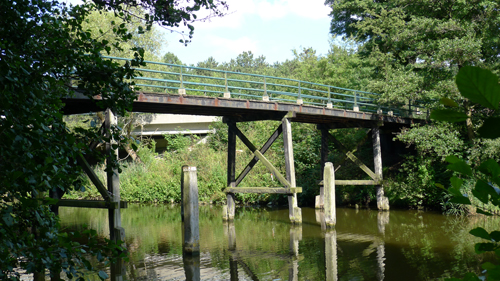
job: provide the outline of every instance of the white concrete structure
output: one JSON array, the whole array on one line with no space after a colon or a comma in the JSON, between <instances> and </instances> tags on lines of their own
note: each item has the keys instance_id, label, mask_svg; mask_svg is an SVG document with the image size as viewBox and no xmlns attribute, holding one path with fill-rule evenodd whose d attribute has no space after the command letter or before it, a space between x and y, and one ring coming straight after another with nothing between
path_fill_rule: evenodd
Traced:
<instances>
[{"instance_id":1,"label":"white concrete structure","mask_svg":"<svg viewBox=\"0 0 500 281\"><path fill-rule=\"evenodd\" d=\"M214 132L214 130L209 128L210 124L218 120L216 116L183 115L171 114L154 114L150 118L146 118L141 122L141 126L136 127L132 132L132 135L139 136L159 137L166 134L206 134Z\"/></svg>"}]
</instances>

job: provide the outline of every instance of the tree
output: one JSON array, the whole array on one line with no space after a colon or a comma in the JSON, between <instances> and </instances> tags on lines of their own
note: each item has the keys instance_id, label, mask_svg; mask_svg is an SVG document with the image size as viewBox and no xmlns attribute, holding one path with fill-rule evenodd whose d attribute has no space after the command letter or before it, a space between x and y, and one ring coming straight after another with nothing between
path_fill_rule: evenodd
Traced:
<instances>
[{"instance_id":1,"label":"tree","mask_svg":"<svg viewBox=\"0 0 500 281\"><path fill-rule=\"evenodd\" d=\"M127 24L116 25L111 29L117 37L113 43L101 36L94 37L83 25L85 20L93 10L112 11L126 22L130 21L135 11L129 7L143 6L153 14L144 14L145 24L137 27L138 34L151 28L151 24L156 21L173 28L181 23L188 24L196 18L196 12L202 8L221 14L220 1L210 1L198 0L187 3L180 1L97 1L75 6L67 6L57 1L43 0L21 0L15 1L1 0L0 5L0 139L0 272L0 280L18 280L21 268L28 273L41 272L50 268L52 278L56 280L59 272L64 271L68 278L78 277L82 279L79 269L84 268L91 270L92 266L86 258L87 254L95 255L98 261L111 260L119 254L120 247L111 243L106 247L97 244L95 231L88 230L81 234L89 237L89 245L83 246L71 241L72 234L62 233L55 215L49 211L50 200L41 199L49 192L67 191L84 189L79 178L82 172L76 161L82 154L95 156L100 160L107 156L89 150L85 145L90 141L110 141L91 128L69 131L64 123L61 98L73 95L75 91L91 98L99 94L103 99L96 103L103 109L110 108L114 113L122 116L130 109L135 96L129 81L135 74L134 68L143 64L144 50L133 44L125 45L133 39L136 30L128 30ZM121 45L134 51L132 62L120 63L102 58L113 48L120 49ZM113 127L112 136L119 141L120 131ZM106 278L102 271L98 276Z\"/></svg>"},{"instance_id":2,"label":"tree","mask_svg":"<svg viewBox=\"0 0 500 281\"><path fill-rule=\"evenodd\" d=\"M443 96L454 98L458 97L458 93L452 79L460 67L467 65L483 65L494 69L498 68L499 43L497 33L499 25L499 2L478 0L473 1L429 0L420 1L402 0L379 1L363 0L359 1L339 0L327 0L326 4L331 5L332 13L331 33L352 36L360 44L360 53L375 69L371 85L372 91L382 93L383 101L404 103L410 99L417 100L437 98Z\"/></svg>"},{"instance_id":3,"label":"tree","mask_svg":"<svg viewBox=\"0 0 500 281\"><path fill-rule=\"evenodd\" d=\"M496 208L497 213L500 206L500 165L493 159L488 159L479 163L469 163L454 155L449 155L445 160L450 164L446 167L455 174L450 180L451 186L447 190L453 197L449 202L470 205L476 200L477 212L485 215L492 216L491 210ZM483 122L479 129L480 136L487 138L499 138L498 123L500 119L498 113L500 98L500 86L498 82L498 77L491 72L477 67L468 66L461 69L456 77L456 82L462 96L470 101L488 109L487 115L475 119ZM473 118L468 113L467 108L460 108L458 103L444 97L441 102L450 108L432 111L431 117L436 120L459 123ZM472 229L469 233L486 241L475 244L475 250L477 254L493 251L498 259L500 255L500 231L487 232L484 228L479 227ZM467 273L463 280L477 281L482 280L500 280L500 265L487 262L482 264L483 271L480 277L473 273ZM474 181L474 186L469 197L464 195L465 190L463 186L466 181ZM453 281L460 279L453 278L446 280ZM437 184L438 187L444 188L442 184Z\"/></svg>"}]
</instances>

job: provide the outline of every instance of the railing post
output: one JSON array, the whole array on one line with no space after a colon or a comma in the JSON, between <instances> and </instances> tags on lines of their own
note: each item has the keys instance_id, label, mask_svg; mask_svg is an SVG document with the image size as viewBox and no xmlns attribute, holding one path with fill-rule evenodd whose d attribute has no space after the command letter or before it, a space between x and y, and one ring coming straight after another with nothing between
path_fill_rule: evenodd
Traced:
<instances>
[{"instance_id":1,"label":"railing post","mask_svg":"<svg viewBox=\"0 0 500 281\"><path fill-rule=\"evenodd\" d=\"M300 83L301 84L299 80L298 83L298 95L297 104L302 105L303 103L303 101L301 97L301 87Z\"/></svg>"},{"instance_id":2,"label":"railing post","mask_svg":"<svg viewBox=\"0 0 500 281\"><path fill-rule=\"evenodd\" d=\"M359 111L359 107L357 103L358 98L358 94L356 91L354 97L354 102L353 111Z\"/></svg>"},{"instance_id":3,"label":"railing post","mask_svg":"<svg viewBox=\"0 0 500 281\"><path fill-rule=\"evenodd\" d=\"M231 97L230 93L228 89L227 73L228 72L224 72L225 83L225 87L224 98L229 98Z\"/></svg>"},{"instance_id":4,"label":"railing post","mask_svg":"<svg viewBox=\"0 0 500 281\"><path fill-rule=\"evenodd\" d=\"M328 87L328 97L327 108L331 108L329 109L333 108L333 105L331 101L331 90L329 85Z\"/></svg>"},{"instance_id":5,"label":"railing post","mask_svg":"<svg viewBox=\"0 0 500 281\"><path fill-rule=\"evenodd\" d=\"M270 100L267 92L266 79L265 75L264 77L264 92L263 99L261 100L265 101L269 101Z\"/></svg>"},{"instance_id":6,"label":"railing post","mask_svg":"<svg viewBox=\"0 0 500 281\"><path fill-rule=\"evenodd\" d=\"M178 90L178 94L181 95L186 95L186 90L183 84L182 70L183 68L181 65L180 70L180 88Z\"/></svg>"}]
</instances>

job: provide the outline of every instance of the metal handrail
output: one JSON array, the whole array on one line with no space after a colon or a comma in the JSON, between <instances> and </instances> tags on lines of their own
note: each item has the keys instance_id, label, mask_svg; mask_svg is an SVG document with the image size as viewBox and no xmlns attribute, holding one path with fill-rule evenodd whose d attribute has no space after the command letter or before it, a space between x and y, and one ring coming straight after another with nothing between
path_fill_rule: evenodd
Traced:
<instances>
[{"instance_id":1,"label":"metal handrail","mask_svg":"<svg viewBox=\"0 0 500 281\"><path fill-rule=\"evenodd\" d=\"M247 99L260 99L281 102L289 102L334 108L391 114L398 116L412 116L429 110L421 106L416 107L417 101L410 102L399 108L381 105L378 101L380 94L364 91L287 78L206 68L149 61L145 61L146 67L134 68L141 76L134 77L136 81L135 85L154 92L160 91L177 90L179 94L202 95L233 97L243 97ZM132 59L118 57L102 56L106 59L129 61ZM176 67L180 71L175 71Z\"/></svg>"}]
</instances>

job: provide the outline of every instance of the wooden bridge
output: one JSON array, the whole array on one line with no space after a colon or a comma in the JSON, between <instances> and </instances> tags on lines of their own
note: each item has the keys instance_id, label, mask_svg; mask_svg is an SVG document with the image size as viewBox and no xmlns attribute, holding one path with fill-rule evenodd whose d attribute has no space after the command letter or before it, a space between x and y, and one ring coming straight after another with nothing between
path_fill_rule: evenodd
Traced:
<instances>
[{"instance_id":1,"label":"wooden bridge","mask_svg":"<svg viewBox=\"0 0 500 281\"><path fill-rule=\"evenodd\" d=\"M285 78L184 66L162 63L148 62L148 68L137 69L142 75L135 78L135 85L140 87L132 111L147 113L165 113L216 116L221 116L228 125L228 140L227 185L224 189L227 195L227 204L224 208L223 219L230 222L235 218L235 193L276 193L287 194L289 206L289 217L292 224L299 226L302 222L302 213L297 203L297 193L302 192L302 188L296 186L291 122L316 124L321 133L321 164L325 165L328 154L328 145L330 141L334 142L335 148L340 150L369 176L371 180L335 180L335 185L375 185L377 192L377 205L380 210L389 210L389 203L383 189L381 137L386 139L384 150L391 151L392 133L415 122L424 122L423 105L408 101L405 105L393 109L378 102L377 94ZM119 174L116 169L107 175L107 188L94 173L83 155L77 160L105 200L102 201L59 200L53 210L57 212L57 206L71 206L101 208L108 208L109 218L110 239L114 241L124 241L124 230L121 226L120 208L126 207L126 202L120 202ZM369 168L331 134L328 130L337 128L369 128L367 135L371 135L374 159L374 172ZM280 120L280 124L261 148L257 148L238 128L238 122ZM282 186L273 188L263 187L238 187L241 182L259 160L277 177ZM95 95L92 99L76 92L74 96L63 98L65 114L75 114L102 111L95 103L103 98ZM280 135L283 135L285 166L286 174L282 175L264 155L270 147ZM236 171L236 140L237 136L255 156L237 176ZM110 129L118 123L112 111L107 108L101 132L110 137ZM119 280L125 273L120 259L110 267L112 280ZM316 199L316 208L322 208L324 200L324 189L320 184L320 193ZM61 199L63 192L56 191L49 195L54 198ZM109 153L113 147L112 143L106 143L106 149ZM95 148L98 143L91 143L90 147ZM121 58L109 58L119 60L128 60Z\"/></svg>"},{"instance_id":2,"label":"wooden bridge","mask_svg":"<svg viewBox=\"0 0 500 281\"><path fill-rule=\"evenodd\" d=\"M296 194L301 192L301 188L296 186L293 152L291 122L316 124L322 133L321 152L321 163L325 164L328 154L328 144L330 140L369 176L371 180L337 180L336 185L377 185L377 204L379 209L386 211L389 207L382 188L382 169L381 134L390 135L401 128L423 120L423 106L410 102L399 108L391 108L378 103L377 94L361 91L284 78L152 62L148 62L148 68L137 69L142 75L135 78L136 85L141 87L133 104L132 112L156 113L191 114L223 117L223 121L228 124L228 156L227 179L227 209L224 214L224 220L234 220L234 193L277 193L288 194L291 223L301 223L301 212L297 204ZM330 128L369 128L373 145L375 170L373 172L350 151L329 133ZM280 120L280 124L261 148L257 148L238 128L237 123L262 120ZM240 183L259 160L277 177L283 187L277 188L251 187L238 187ZM101 111L95 102L102 98L98 96L91 99L79 93L64 99L65 106L63 110L65 114L74 114ZM283 135L285 156L286 174L284 175L269 162L264 155L273 143L281 134ZM242 172L236 175L236 136L254 153L254 157ZM323 190L321 187L317 208L323 205ZM107 127L112 126L113 118L109 117ZM103 195L106 200L111 200L109 194ZM119 60L128 60L121 58L109 58ZM105 192L101 184L100 191Z\"/></svg>"}]
</instances>

